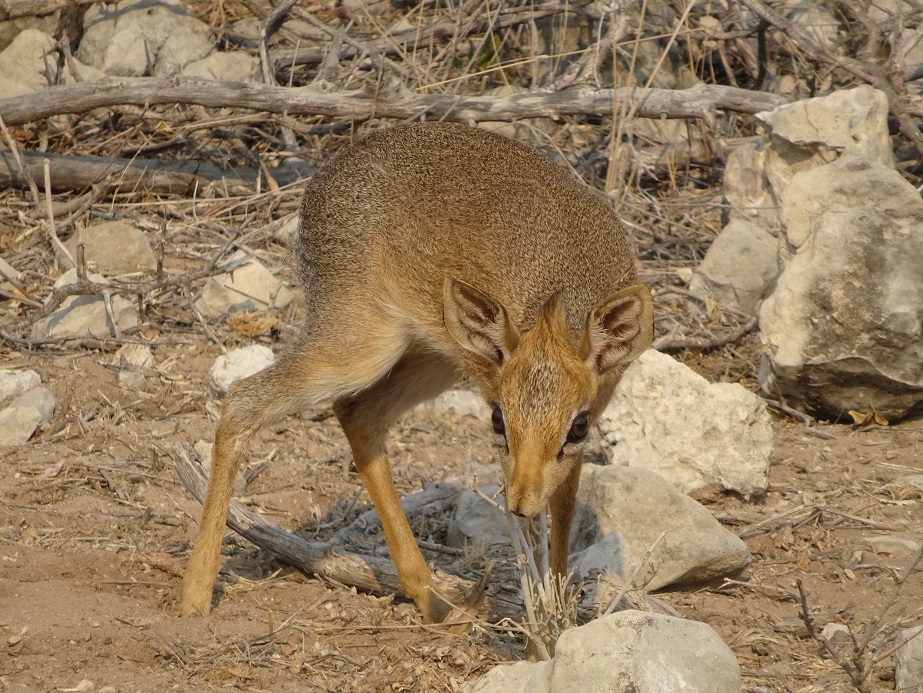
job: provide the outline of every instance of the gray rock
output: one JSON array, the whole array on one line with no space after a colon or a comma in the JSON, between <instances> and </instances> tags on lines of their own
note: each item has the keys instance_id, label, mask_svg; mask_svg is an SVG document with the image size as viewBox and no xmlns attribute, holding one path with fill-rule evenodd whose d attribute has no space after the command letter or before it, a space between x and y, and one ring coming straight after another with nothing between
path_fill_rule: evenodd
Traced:
<instances>
[{"instance_id":1,"label":"gray rock","mask_svg":"<svg viewBox=\"0 0 923 693\"><path fill-rule=\"evenodd\" d=\"M448 525L447 546L459 548L473 544L509 544L510 538L506 519L503 512L473 491L469 489L460 494L453 514ZM492 499L499 489L499 485L481 487L481 492ZM503 507L503 495L497 495L497 502Z\"/></svg>"},{"instance_id":2,"label":"gray rock","mask_svg":"<svg viewBox=\"0 0 923 693\"><path fill-rule=\"evenodd\" d=\"M557 693L626 693L661 693L681 691L692 693L739 693L742 683L737 658L708 624L661 615L635 611L623 611L606 616L581 627L565 631L557 642L551 677L551 690Z\"/></svg>"},{"instance_id":3,"label":"gray rock","mask_svg":"<svg viewBox=\"0 0 923 693\"><path fill-rule=\"evenodd\" d=\"M35 387L15 398L6 408L0 411L0 445L21 445L28 441L40 425L51 421L54 413L55 401L54 396L46 389L42 387Z\"/></svg>"},{"instance_id":4,"label":"gray rock","mask_svg":"<svg viewBox=\"0 0 923 693\"><path fill-rule=\"evenodd\" d=\"M26 29L19 34L6 49L0 52L0 99L39 91L49 85L48 78L45 74L46 68L45 55L55 47L55 40L50 36L36 29ZM53 81L58 75L54 72L50 75Z\"/></svg>"},{"instance_id":5,"label":"gray rock","mask_svg":"<svg viewBox=\"0 0 923 693\"><path fill-rule=\"evenodd\" d=\"M923 685L923 636L920 626L901 630L897 641L903 645L897 650L895 658L895 690L911 692L919 691Z\"/></svg>"},{"instance_id":6,"label":"gray rock","mask_svg":"<svg viewBox=\"0 0 923 693\"><path fill-rule=\"evenodd\" d=\"M34 15L0 21L0 51L5 49L18 37L28 30L36 30L50 36L58 35L62 27L61 10L40 16Z\"/></svg>"},{"instance_id":7,"label":"gray rock","mask_svg":"<svg viewBox=\"0 0 923 693\"><path fill-rule=\"evenodd\" d=\"M195 306L206 319L220 318L232 312L247 312L272 308L281 309L289 305L294 297L282 281L274 276L264 265L241 249L229 258L229 262L246 261L231 273L209 278L204 287L201 298L195 302Z\"/></svg>"},{"instance_id":8,"label":"gray rock","mask_svg":"<svg viewBox=\"0 0 923 693\"><path fill-rule=\"evenodd\" d=\"M552 693L551 684L551 676L553 668L553 662L542 662L532 663L524 661L520 661L510 664L503 664L495 666L486 675L462 688L465 693L538 693Z\"/></svg>"},{"instance_id":9,"label":"gray rock","mask_svg":"<svg viewBox=\"0 0 923 693\"><path fill-rule=\"evenodd\" d=\"M757 303L769 295L773 288L779 272L778 261L778 240L758 225L744 220L732 220L721 232L711 244L703 261L691 280L689 288L692 293L702 298L710 297L723 305L749 314L755 311Z\"/></svg>"},{"instance_id":10,"label":"gray rock","mask_svg":"<svg viewBox=\"0 0 923 693\"><path fill-rule=\"evenodd\" d=\"M434 414L439 415L452 411L459 416L471 416L485 421L489 419L491 408L486 404L481 396L468 390L460 390L454 389L446 391L430 402L423 405L430 408Z\"/></svg>"},{"instance_id":11,"label":"gray rock","mask_svg":"<svg viewBox=\"0 0 923 693\"><path fill-rule=\"evenodd\" d=\"M33 326L32 339L72 337L84 337L101 339L115 336L115 330L108 317L103 295L70 296L56 311ZM111 301L113 314L120 330L124 331L136 326L140 321L136 302L127 299L120 295L113 295ZM55 283L55 288L77 281L77 270L72 268L63 274ZM104 282L105 278L100 275L91 273L87 275L91 281Z\"/></svg>"},{"instance_id":12,"label":"gray rock","mask_svg":"<svg viewBox=\"0 0 923 693\"><path fill-rule=\"evenodd\" d=\"M577 550L603 539L602 546L588 549L577 561L577 568L582 578L592 569L606 568L628 581L644 559L644 554L662 532L667 533L649 561L654 575L646 587L649 591L670 585L697 582L736 573L749 563L750 555L747 545L738 537L720 525L705 507L680 492L659 475L648 470L614 466L602 467L587 465L583 469L578 497L580 508L572 534L572 549Z\"/></svg>"},{"instance_id":13,"label":"gray rock","mask_svg":"<svg viewBox=\"0 0 923 693\"><path fill-rule=\"evenodd\" d=\"M257 73L259 64L258 58L241 52L215 52L202 59L191 62L183 68L182 73L187 76L209 79L240 81L251 81ZM293 215L296 219L298 215Z\"/></svg>"},{"instance_id":14,"label":"gray rock","mask_svg":"<svg viewBox=\"0 0 923 693\"><path fill-rule=\"evenodd\" d=\"M822 629L821 633L831 644L838 645L849 643L851 639L848 627L846 625L838 623L827 623Z\"/></svg>"},{"instance_id":15,"label":"gray rock","mask_svg":"<svg viewBox=\"0 0 923 693\"><path fill-rule=\"evenodd\" d=\"M864 542L870 546L874 552L878 554L897 555L908 555L913 554L920 550L921 542L911 539L907 539L891 535L880 535L882 536L865 537Z\"/></svg>"},{"instance_id":16,"label":"gray rock","mask_svg":"<svg viewBox=\"0 0 923 693\"><path fill-rule=\"evenodd\" d=\"M8 406L8 408L15 409L31 409L36 411L40 417L40 423L50 423L53 417L56 404L54 396L50 391L43 387L34 387L15 398Z\"/></svg>"},{"instance_id":17,"label":"gray rock","mask_svg":"<svg viewBox=\"0 0 923 693\"><path fill-rule=\"evenodd\" d=\"M252 345L233 350L224 355L218 357L209 372L209 376L212 393L217 396L226 394L228 389L233 382L257 373L272 364L275 359L273 352L267 347L260 345Z\"/></svg>"},{"instance_id":18,"label":"gray rock","mask_svg":"<svg viewBox=\"0 0 923 693\"><path fill-rule=\"evenodd\" d=\"M889 419L897 419L918 410L923 402L923 277L923 203L917 190L892 168L869 167L862 162L845 157L832 164L799 174L786 194L782 218L791 256L780 276L774 294L764 302L760 314L761 336L767 361L761 373L761 388L775 398L783 397L793 406L808 406L825 415L840 416L851 410L876 412Z\"/></svg>"},{"instance_id":19,"label":"gray rock","mask_svg":"<svg viewBox=\"0 0 923 693\"><path fill-rule=\"evenodd\" d=\"M12 397L17 396L40 385L41 381L40 376L34 370L0 370L0 402Z\"/></svg>"},{"instance_id":20,"label":"gray rock","mask_svg":"<svg viewBox=\"0 0 923 693\"><path fill-rule=\"evenodd\" d=\"M179 72L186 64L205 57L213 47L214 38L207 24L191 16L179 0L126 0L113 6L100 3L90 7L84 17L84 33L77 52L78 59L111 75L138 76L154 73L164 75Z\"/></svg>"},{"instance_id":21,"label":"gray rock","mask_svg":"<svg viewBox=\"0 0 923 693\"><path fill-rule=\"evenodd\" d=\"M655 350L649 350L628 367L610 404L600 417L598 429L609 446L612 464L643 467L653 470L686 492L709 487L716 487L748 496L766 491L772 444L772 430L770 417L762 400L738 384L723 383L711 384L683 364Z\"/></svg>"},{"instance_id":22,"label":"gray rock","mask_svg":"<svg viewBox=\"0 0 923 693\"><path fill-rule=\"evenodd\" d=\"M122 221L112 221L94 224L83 229L69 239L66 245L75 258L78 238L84 243L84 256L89 269L110 276L127 274L156 269L156 259L150 244L144 231Z\"/></svg>"}]
</instances>

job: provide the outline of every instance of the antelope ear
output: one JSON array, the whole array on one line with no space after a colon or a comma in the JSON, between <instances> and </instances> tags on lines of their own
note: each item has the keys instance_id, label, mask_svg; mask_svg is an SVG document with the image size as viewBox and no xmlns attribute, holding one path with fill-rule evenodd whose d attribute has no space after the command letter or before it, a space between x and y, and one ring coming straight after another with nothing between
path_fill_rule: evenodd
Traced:
<instances>
[{"instance_id":1,"label":"antelope ear","mask_svg":"<svg viewBox=\"0 0 923 693\"><path fill-rule=\"evenodd\" d=\"M518 344L519 334L515 326L510 322L506 309L495 299L475 288L448 275L444 282L443 292L444 298L444 323L450 335L465 349L488 359L499 366L505 362Z\"/></svg>"},{"instance_id":2,"label":"antelope ear","mask_svg":"<svg viewBox=\"0 0 923 693\"><path fill-rule=\"evenodd\" d=\"M650 346L653 336L653 320L652 301L649 289L643 285L633 285L616 292L599 302L593 309L588 317L579 353L589 367L601 374L615 367L624 367L642 353Z\"/></svg>"}]
</instances>

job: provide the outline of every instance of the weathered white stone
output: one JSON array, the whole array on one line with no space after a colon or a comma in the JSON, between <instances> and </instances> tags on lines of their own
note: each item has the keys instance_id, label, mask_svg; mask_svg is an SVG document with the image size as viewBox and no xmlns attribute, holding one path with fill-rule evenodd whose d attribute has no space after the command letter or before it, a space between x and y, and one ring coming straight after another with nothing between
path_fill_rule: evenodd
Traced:
<instances>
[{"instance_id":1,"label":"weathered white stone","mask_svg":"<svg viewBox=\"0 0 923 693\"><path fill-rule=\"evenodd\" d=\"M610 404L600 417L599 426L603 438L611 447L610 453L613 464L649 468L686 492L712 486L749 496L766 491L772 444L772 431L770 417L762 400L739 384L721 383L711 384L686 366L655 350L649 350L628 367Z\"/></svg>"},{"instance_id":2,"label":"weathered white stone","mask_svg":"<svg viewBox=\"0 0 923 693\"><path fill-rule=\"evenodd\" d=\"M697 582L735 573L748 564L750 555L747 545L738 537L720 525L705 507L682 493L655 472L627 467L586 465L583 469L578 497L580 508L571 536L577 548L602 540L601 545L589 548L576 562L577 571L582 578L592 570L609 570L627 581L643 561L645 553L662 532L666 534L648 563L654 574L646 588L652 590L675 584Z\"/></svg>"},{"instance_id":3,"label":"weathered white stone","mask_svg":"<svg viewBox=\"0 0 923 693\"><path fill-rule=\"evenodd\" d=\"M231 384L237 380L250 376L262 370L272 364L275 359L273 352L267 347L260 345L251 345L236 349L218 357L209 372L210 382L213 394L222 395L226 393Z\"/></svg>"},{"instance_id":4,"label":"weathered white stone","mask_svg":"<svg viewBox=\"0 0 923 693\"><path fill-rule=\"evenodd\" d=\"M868 165L893 167L893 157L887 123L889 108L887 97L884 93L869 86L865 85L851 89L835 91L829 95L786 104L771 111L757 114L757 118L771 128L771 135L774 148L781 140L791 145L821 152L824 148L835 151L834 158L840 154L865 161ZM831 161L828 157L824 163Z\"/></svg>"},{"instance_id":5,"label":"weathered white stone","mask_svg":"<svg viewBox=\"0 0 923 693\"><path fill-rule=\"evenodd\" d=\"M0 52L0 99L38 91L47 86L45 55L55 47L55 40L50 36L36 29L26 29L19 34L6 49ZM51 74L53 80L57 74Z\"/></svg>"},{"instance_id":6,"label":"weathered white stone","mask_svg":"<svg viewBox=\"0 0 923 693\"><path fill-rule=\"evenodd\" d=\"M523 661L513 663L497 665L481 678L464 686L462 690L469 693L552 693L551 684L551 676L553 668L553 662L540 662L532 663Z\"/></svg>"},{"instance_id":7,"label":"weathered white stone","mask_svg":"<svg viewBox=\"0 0 923 693\"><path fill-rule=\"evenodd\" d=\"M692 293L702 298L710 297L723 305L749 314L755 311L757 303L770 294L778 274L778 240L758 225L744 220L732 220L721 232L711 244L702 263L696 271L688 287Z\"/></svg>"},{"instance_id":8,"label":"weathered white stone","mask_svg":"<svg viewBox=\"0 0 923 693\"><path fill-rule=\"evenodd\" d=\"M282 281L274 276L263 264L241 249L229 258L229 262L246 261L231 273L212 277L206 283L201 296L195 303L196 308L209 320L222 317L232 312L247 312L272 308L281 309L290 304L294 297Z\"/></svg>"},{"instance_id":9,"label":"weathered white stone","mask_svg":"<svg viewBox=\"0 0 923 693\"><path fill-rule=\"evenodd\" d=\"M551 690L555 693L588 693L594 691L618 693L661 693L683 691L691 693L739 693L742 683L737 658L710 626L704 623L637 611L622 611L601 618L581 627L565 631L557 642L551 677Z\"/></svg>"},{"instance_id":10,"label":"weathered white stone","mask_svg":"<svg viewBox=\"0 0 923 693\"><path fill-rule=\"evenodd\" d=\"M41 381L39 374L32 370L0 370L0 401L17 396L40 385Z\"/></svg>"},{"instance_id":11,"label":"weathered white stone","mask_svg":"<svg viewBox=\"0 0 923 693\"><path fill-rule=\"evenodd\" d=\"M175 74L188 63L205 57L213 47L214 38L207 24L191 16L179 0L125 0L114 5L97 4L90 7L84 17L84 33L76 55L80 60L113 75Z\"/></svg>"},{"instance_id":12,"label":"weathered white stone","mask_svg":"<svg viewBox=\"0 0 923 693\"><path fill-rule=\"evenodd\" d=\"M923 271L923 203L916 189L891 168L871 167L846 156L835 163L799 174L785 196L783 220L791 257L780 276L774 294L765 301L760 312L761 335L767 360L761 375L761 388L775 398L784 397L793 406L807 405L828 416L844 415L848 410L875 411L889 419L905 416L923 404Z\"/></svg>"},{"instance_id":13,"label":"weathered white stone","mask_svg":"<svg viewBox=\"0 0 923 693\"><path fill-rule=\"evenodd\" d=\"M28 441L40 425L51 421L54 413L55 399L51 392L42 387L34 387L15 398L9 405L0 412L0 445L20 445Z\"/></svg>"},{"instance_id":14,"label":"weathered white stone","mask_svg":"<svg viewBox=\"0 0 923 693\"><path fill-rule=\"evenodd\" d=\"M108 317L103 295L72 296L66 299L60 307L49 316L33 325L32 335L33 339L72 337L85 337L101 339L114 336L115 332ZM136 326L139 321L137 304L119 295L113 295L111 299L112 311L120 330L126 330ZM72 268L63 274L55 283L55 288L77 281L76 269ZM95 282L106 282L105 278L97 274L89 273L88 278Z\"/></svg>"},{"instance_id":15,"label":"weathered white stone","mask_svg":"<svg viewBox=\"0 0 923 693\"><path fill-rule=\"evenodd\" d=\"M189 63L182 70L182 74L192 77L237 81L251 81L257 73L259 62L257 57L241 52L215 52L206 57Z\"/></svg>"},{"instance_id":16,"label":"weathered white stone","mask_svg":"<svg viewBox=\"0 0 923 693\"><path fill-rule=\"evenodd\" d=\"M895 658L895 691L919 691L923 685L923 634L921 634L921 626L903 629L898 636L898 642L903 645L897 650Z\"/></svg>"},{"instance_id":17,"label":"weathered white stone","mask_svg":"<svg viewBox=\"0 0 923 693\"><path fill-rule=\"evenodd\" d=\"M506 518L501 510L468 488L460 494L453 514L448 525L447 546L459 548L473 544L509 544L510 540ZM500 487L493 485L480 488L481 492L491 499L497 494ZM503 508L504 500L502 494L496 496L497 503Z\"/></svg>"},{"instance_id":18,"label":"weathered white stone","mask_svg":"<svg viewBox=\"0 0 923 693\"><path fill-rule=\"evenodd\" d=\"M491 408L486 404L481 396L468 390L451 389L445 392L424 406L429 407L434 414L439 415L452 411L459 416L471 416L485 421L489 419Z\"/></svg>"},{"instance_id":19,"label":"weathered white stone","mask_svg":"<svg viewBox=\"0 0 923 693\"><path fill-rule=\"evenodd\" d=\"M153 368L155 363L152 351L147 345L141 344L125 344L115 354L118 367L126 370L139 371Z\"/></svg>"},{"instance_id":20,"label":"weathered white stone","mask_svg":"<svg viewBox=\"0 0 923 693\"><path fill-rule=\"evenodd\" d=\"M83 229L69 239L66 245L75 258L78 236L84 246L84 256L89 269L110 276L127 274L156 269L156 259L145 232L123 221L110 221L94 224Z\"/></svg>"}]
</instances>

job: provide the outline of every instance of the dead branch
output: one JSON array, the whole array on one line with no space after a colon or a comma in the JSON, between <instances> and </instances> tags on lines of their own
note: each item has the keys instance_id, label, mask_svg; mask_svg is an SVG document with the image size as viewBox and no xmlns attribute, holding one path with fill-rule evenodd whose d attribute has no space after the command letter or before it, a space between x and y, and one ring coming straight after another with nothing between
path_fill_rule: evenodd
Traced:
<instances>
[{"instance_id":1,"label":"dead branch","mask_svg":"<svg viewBox=\"0 0 923 693\"><path fill-rule=\"evenodd\" d=\"M181 160L136 159L74 156L20 150L22 169L9 150L0 150L0 187L27 188L31 180L43 180L43 159L49 159L51 172L50 180L52 192L83 190L99 184L100 194L122 191L144 190L151 193L190 196L210 183L224 180L231 192L250 192L255 182L262 174L259 170L251 168L235 168L232 173L208 162ZM295 167L280 167L272 171L273 178L281 185L286 185L302 178L311 171L299 170Z\"/></svg>"},{"instance_id":2,"label":"dead branch","mask_svg":"<svg viewBox=\"0 0 923 693\"><path fill-rule=\"evenodd\" d=\"M232 501L226 522L230 528L253 543L271 553L284 562L308 573L379 595L395 594L405 597L393 564L390 560L373 556L361 555L324 542L309 541L268 523L261 517L244 509L239 503ZM177 473L184 486L201 502L207 485L207 477L202 467L189 456L184 449L174 456ZM485 601L491 620L518 617L521 613L520 601L515 593L493 584ZM437 570L440 587L454 604L465 603L466 596L477 584Z\"/></svg>"},{"instance_id":3,"label":"dead branch","mask_svg":"<svg viewBox=\"0 0 923 693\"><path fill-rule=\"evenodd\" d=\"M422 117L467 122L488 120L507 121L536 117L555 118L566 115L610 115L626 102L636 106L636 116L651 118L708 118L719 110L752 113L773 109L787 102L786 97L725 86L700 84L684 90L625 88L605 89L577 86L558 91L542 90L509 95L471 96L448 94L421 95L404 89L392 94L371 94L362 90L327 92L312 87L292 88L245 82L211 80L177 76L169 78L111 78L92 83L53 87L36 93L0 99L0 113L8 125L16 125L56 115L85 112L96 108L127 104L142 106L176 103L193 104L218 108L237 107L290 115L316 115L352 119L379 117L414 119Z\"/></svg>"}]
</instances>

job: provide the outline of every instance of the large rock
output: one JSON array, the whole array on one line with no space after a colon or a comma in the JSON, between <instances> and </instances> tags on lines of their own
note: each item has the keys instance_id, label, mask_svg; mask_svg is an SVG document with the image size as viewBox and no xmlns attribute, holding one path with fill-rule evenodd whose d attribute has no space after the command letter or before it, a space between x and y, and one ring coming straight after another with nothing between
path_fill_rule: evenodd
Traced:
<instances>
[{"instance_id":1,"label":"large rock","mask_svg":"<svg viewBox=\"0 0 923 693\"><path fill-rule=\"evenodd\" d=\"M645 553L662 532L666 534L649 562L655 570L646 589L653 590L670 585L699 582L735 573L748 564L750 555L747 545L738 537L720 525L705 507L680 492L659 475L648 470L625 467L585 465L578 494L579 509L572 535L572 547L578 549L597 541L582 554L575 556L578 576L585 577L593 570L609 570L627 581L642 563Z\"/></svg>"},{"instance_id":2,"label":"large rock","mask_svg":"<svg viewBox=\"0 0 923 693\"><path fill-rule=\"evenodd\" d=\"M229 258L229 262L240 263L232 272L210 278L203 287L202 295L195 303L196 308L208 319L222 318L232 312L248 312L272 308L281 309L289 305L293 299L293 295L281 280L277 278L261 263L243 250L239 250Z\"/></svg>"},{"instance_id":3,"label":"large rock","mask_svg":"<svg viewBox=\"0 0 923 693\"><path fill-rule=\"evenodd\" d=\"M864 161L844 157L836 163L799 174L786 194L783 219L791 256L771 297L764 302L760 315L761 335L767 359L760 376L765 392L835 417L852 410L878 413L892 420L919 410L923 402L923 202L916 189L891 168L867 165Z\"/></svg>"},{"instance_id":4,"label":"large rock","mask_svg":"<svg viewBox=\"0 0 923 693\"><path fill-rule=\"evenodd\" d=\"M601 618L583 626L565 631L558 640L554 659L548 663L499 665L480 680L464 688L470 693L635 693L740 693L742 683L737 659L712 628L704 623L637 611L623 611Z\"/></svg>"},{"instance_id":5,"label":"large rock","mask_svg":"<svg viewBox=\"0 0 923 693\"><path fill-rule=\"evenodd\" d=\"M652 469L685 492L711 487L734 491L745 496L762 493L768 486L768 475L772 444L772 431L770 417L762 400L739 384L721 383L711 384L686 366L655 350L649 350L628 367L610 404L600 417L599 427L604 439L611 446L612 463Z\"/></svg>"},{"instance_id":6,"label":"large rock","mask_svg":"<svg viewBox=\"0 0 923 693\"><path fill-rule=\"evenodd\" d=\"M778 274L778 240L767 231L752 222L741 220L732 220L721 232L710 246L703 261L694 274L689 286L691 292L703 298L710 297L723 305L749 314L754 312L758 302L770 294Z\"/></svg>"},{"instance_id":7,"label":"large rock","mask_svg":"<svg viewBox=\"0 0 923 693\"><path fill-rule=\"evenodd\" d=\"M179 0L127 0L112 5L100 3L90 7L84 17L84 33L76 55L80 60L102 70L108 75L132 76L176 74L188 64L205 57L214 49L214 38L207 24L191 16Z\"/></svg>"},{"instance_id":8,"label":"large rock","mask_svg":"<svg viewBox=\"0 0 923 693\"><path fill-rule=\"evenodd\" d=\"M73 337L77 338L84 337L102 339L115 336L115 330L107 313L104 298L101 294L73 296L66 299L61 306L50 315L35 324L32 331L33 339ZM112 312L119 329L124 331L136 326L139 322L137 303L120 295L113 295L111 299ZM53 285L57 288L78 281L76 269L72 268L63 274ZM88 278L95 282L106 282L105 278L100 275L89 273Z\"/></svg>"},{"instance_id":9,"label":"large rock","mask_svg":"<svg viewBox=\"0 0 923 693\"><path fill-rule=\"evenodd\" d=\"M71 237L66 245L75 258L78 234L84 246L84 255L88 268L109 276L135 273L156 268L156 259L145 232L123 221L110 221L90 225Z\"/></svg>"},{"instance_id":10,"label":"large rock","mask_svg":"<svg viewBox=\"0 0 923 693\"><path fill-rule=\"evenodd\" d=\"M251 81L257 73L259 64L258 58L242 52L215 52L202 59L191 62L183 68L182 74L192 77L236 81Z\"/></svg>"},{"instance_id":11,"label":"large rock","mask_svg":"<svg viewBox=\"0 0 923 693\"><path fill-rule=\"evenodd\" d=\"M730 221L741 220L756 224L772 235L777 236L781 225L779 209L781 205L770 186L766 173L767 150L772 146L766 137L758 137L746 143L736 147L728 154L724 177L724 193L728 203Z\"/></svg>"},{"instance_id":12,"label":"large rock","mask_svg":"<svg viewBox=\"0 0 923 693\"><path fill-rule=\"evenodd\" d=\"M217 396L225 394L232 383L262 370L272 364L275 359L273 352L267 347L260 345L251 345L233 350L224 355L218 357L209 372L210 382L212 393Z\"/></svg>"}]
</instances>

